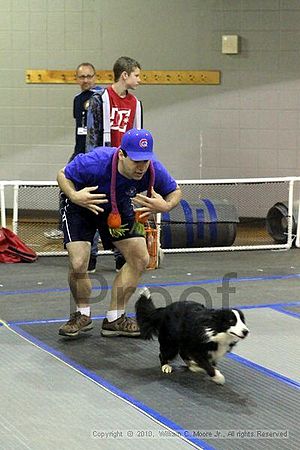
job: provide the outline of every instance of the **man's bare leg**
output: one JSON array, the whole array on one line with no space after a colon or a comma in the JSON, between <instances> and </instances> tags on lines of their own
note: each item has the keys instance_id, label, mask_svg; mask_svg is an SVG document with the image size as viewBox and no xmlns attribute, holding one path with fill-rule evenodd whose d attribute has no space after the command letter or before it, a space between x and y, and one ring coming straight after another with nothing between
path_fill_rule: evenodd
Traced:
<instances>
[{"instance_id":1,"label":"man's bare leg","mask_svg":"<svg viewBox=\"0 0 300 450\"><path fill-rule=\"evenodd\" d=\"M138 283L149 262L149 257L145 241L143 237L128 239L116 242L115 245L125 257L126 261L120 272L116 275L112 289L110 306L102 325L101 334L106 337L113 336L122 336L135 337L141 335L135 318L128 318L125 314L125 309L130 298L135 291Z\"/></svg>"},{"instance_id":2,"label":"man's bare leg","mask_svg":"<svg viewBox=\"0 0 300 450\"><path fill-rule=\"evenodd\" d=\"M67 248L69 256L69 284L71 293L76 306L76 311L70 314L70 318L68 322L61 326L59 330L60 335L71 337L77 336L82 331L88 331L93 328L92 321L90 317L90 306L89 301L91 293L91 282L87 270L91 246L89 242L72 242L67 244Z\"/></svg>"},{"instance_id":3,"label":"man's bare leg","mask_svg":"<svg viewBox=\"0 0 300 450\"><path fill-rule=\"evenodd\" d=\"M70 289L75 303L78 307L89 307L89 300L91 293L91 281L89 276L87 270L90 254L91 244L88 242L83 242L71 242L66 245L68 251L69 257L69 273L68 277Z\"/></svg>"},{"instance_id":4,"label":"man's bare leg","mask_svg":"<svg viewBox=\"0 0 300 450\"><path fill-rule=\"evenodd\" d=\"M113 283L111 297L111 302L109 308L110 310L119 309L125 310L128 301L135 291L139 281L149 262L149 257L146 245L145 239L141 237L142 238L132 238L121 241L115 243L115 245L121 252L124 255L126 262L120 271L116 276Z\"/></svg>"}]
</instances>

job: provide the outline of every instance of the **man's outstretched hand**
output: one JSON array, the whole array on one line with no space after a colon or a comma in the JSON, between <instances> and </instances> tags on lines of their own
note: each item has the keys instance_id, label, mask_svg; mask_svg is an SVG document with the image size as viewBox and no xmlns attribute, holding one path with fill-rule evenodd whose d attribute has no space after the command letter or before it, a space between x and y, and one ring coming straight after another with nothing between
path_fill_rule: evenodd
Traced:
<instances>
[{"instance_id":1,"label":"man's outstretched hand","mask_svg":"<svg viewBox=\"0 0 300 450\"><path fill-rule=\"evenodd\" d=\"M87 187L73 193L72 196L71 201L79 206L83 207L91 211L97 215L105 210L98 205L109 202L108 201L105 194L98 193L94 194L91 192L97 190L99 186L95 186L91 187Z\"/></svg>"}]
</instances>

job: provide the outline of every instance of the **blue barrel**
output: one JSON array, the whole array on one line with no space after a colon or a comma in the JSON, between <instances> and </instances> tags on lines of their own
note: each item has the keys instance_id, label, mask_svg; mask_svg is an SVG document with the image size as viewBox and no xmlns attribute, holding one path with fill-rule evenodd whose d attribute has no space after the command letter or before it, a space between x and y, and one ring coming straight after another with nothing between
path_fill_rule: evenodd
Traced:
<instances>
[{"instance_id":1,"label":"blue barrel","mask_svg":"<svg viewBox=\"0 0 300 450\"><path fill-rule=\"evenodd\" d=\"M239 220L236 208L226 200L219 200L204 198L206 199L199 199L196 204L183 199L178 206L168 213L162 213L161 224L161 248L191 248L217 246L228 246L232 245L236 237L237 227Z\"/></svg>"}]
</instances>

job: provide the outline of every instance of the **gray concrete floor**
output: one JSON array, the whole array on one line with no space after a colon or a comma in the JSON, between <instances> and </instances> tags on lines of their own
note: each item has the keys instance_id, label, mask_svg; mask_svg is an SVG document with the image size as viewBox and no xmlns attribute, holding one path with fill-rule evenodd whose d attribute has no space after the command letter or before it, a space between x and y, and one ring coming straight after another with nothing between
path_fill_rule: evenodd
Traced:
<instances>
[{"instance_id":1,"label":"gray concrete floor","mask_svg":"<svg viewBox=\"0 0 300 450\"><path fill-rule=\"evenodd\" d=\"M287 319L287 312L292 313L291 320L294 327L289 335L289 362L296 356L297 345L293 354L293 337L297 332L296 322L299 318L300 296L300 250L294 249L288 251L258 251L185 254L168 254L165 258L160 269L146 272L140 284L152 288L154 301L158 305L163 305L170 297L173 301L185 298L192 299L213 307L230 306L250 307L249 316L254 317L252 312L265 307L265 313L269 310L266 306L271 305L273 328L268 331L274 334L274 340L282 339L275 332L278 319L278 330ZM48 331L53 343L56 339L56 330L53 321L67 319L70 309L70 298L67 281L67 268L68 262L66 257L40 257L35 264L1 264L0 279L0 319L9 323L50 320L52 329ZM114 275L114 265L112 256L99 257L97 272L92 275L93 284L92 315L101 317L105 312L109 303L110 289ZM203 448L224 448L237 449L260 448L261 442L266 448L266 440L257 440L253 441L247 440L224 445L224 442L209 441L209 444L203 444ZM272 449L295 448L298 444L291 440L287 442L282 440L272 440L267 443ZM0 440L1 448L51 448L49 440L49 447L38 447L26 440L28 447L6 447L1 444L9 441L6 434L1 433ZM18 356L18 349L22 347L15 343L10 352L8 360ZM167 441L155 441L153 448L167 448ZM208 397L219 395L209 384L206 393ZM128 304L128 312L134 312L135 295ZM296 381L291 395L299 396L299 387ZM258 348L246 347L250 354L260 353ZM35 368L34 363L25 367L27 375ZM118 417L123 407L113 409L113 416ZM123 440L123 444L114 448L133 448ZM226 286L226 280L229 280L230 291L226 293L222 287ZM148 443L140 441L138 448L147 448ZM263 365L264 359L261 355L255 363ZM3 364L1 374L9 378L9 371L3 372ZM187 446L187 442L179 441L178 445ZM11 365L10 371L15 371L15 365ZM272 342L272 336L268 336L270 346ZM240 357L244 357L241 345ZM66 443L65 449L73 448ZM290 375L293 381L294 368ZM275 368L280 366L278 359ZM230 408L224 414L230 414ZM285 376L290 374L287 369ZM16 409L16 416L20 413ZM274 418L274 427L277 422ZM82 385L87 382L82 380ZM247 308L245 314L247 319Z\"/></svg>"}]
</instances>

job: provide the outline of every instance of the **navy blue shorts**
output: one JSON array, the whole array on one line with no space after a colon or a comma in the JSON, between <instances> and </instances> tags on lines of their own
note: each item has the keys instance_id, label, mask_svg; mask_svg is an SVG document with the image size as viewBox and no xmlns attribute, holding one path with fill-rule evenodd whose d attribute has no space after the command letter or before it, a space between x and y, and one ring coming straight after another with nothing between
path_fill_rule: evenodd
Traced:
<instances>
[{"instance_id":1,"label":"navy blue shorts","mask_svg":"<svg viewBox=\"0 0 300 450\"><path fill-rule=\"evenodd\" d=\"M70 242L81 241L88 241L93 243L95 233L98 229L104 250L109 250L114 248L114 242L135 237L145 237L132 230L134 223L134 218L126 219L122 217L122 224L126 224L126 229L129 229L120 237L116 238L111 236L107 223L108 213L104 212L97 215L86 209L73 204L69 201L67 199L63 210L62 219L62 226L64 234L64 245Z\"/></svg>"}]
</instances>

